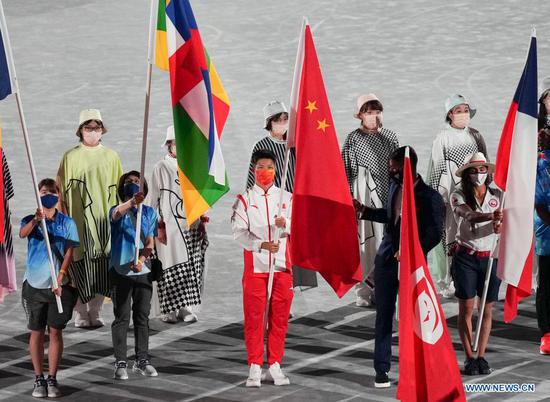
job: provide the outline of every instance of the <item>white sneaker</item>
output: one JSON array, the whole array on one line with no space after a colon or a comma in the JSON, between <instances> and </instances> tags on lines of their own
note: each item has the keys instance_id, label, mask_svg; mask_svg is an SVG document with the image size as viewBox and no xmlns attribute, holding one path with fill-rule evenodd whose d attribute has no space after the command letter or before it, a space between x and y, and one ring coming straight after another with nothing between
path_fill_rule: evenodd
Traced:
<instances>
[{"instance_id":1,"label":"white sneaker","mask_svg":"<svg viewBox=\"0 0 550 402\"><path fill-rule=\"evenodd\" d=\"M177 316L185 322L196 322L197 320L197 316L192 312L191 308L187 307L184 307L178 311Z\"/></svg>"},{"instance_id":2,"label":"white sneaker","mask_svg":"<svg viewBox=\"0 0 550 402\"><path fill-rule=\"evenodd\" d=\"M48 396L48 388L46 378L45 380L42 376L41 378L35 380L32 396L36 398L44 398Z\"/></svg>"},{"instance_id":3,"label":"white sneaker","mask_svg":"<svg viewBox=\"0 0 550 402\"><path fill-rule=\"evenodd\" d=\"M75 321L74 321L76 329L77 328L86 328L90 327L90 321L88 315L81 314L77 312L75 316Z\"/></svg>"},{"instance_id":4,"label":"white sneaker","mask_svg":"<svg viewBox=\"0 0 550 402\"><path fill-rule=\"evenodd\" d=\"M183 319L183 321L189 323L193 322L197 322L198 320L197 316L193 313L186 315Z\"/></svg>"},{"instance_id":5,"label":"white sneaker","mask_svg":"<svg viewBox=\"0 0 550 402\"><path fill-rule=\"evenodd\" d=\"M361 307L369 307L373 304L369 301L371 300L367 300L359 296L357 296L356 301L356 306Z\"/></svg>"},{"instance_id":6,"label":"white sneaker","mask_svg":"<svg viewBox=\"0 0 550 402\"><path fill-rule=\"evenodd\" d=\"M47 379L47 386L48 384L47 391L47 396L50 398L57 398L61 396L63 396L62 395L59 389L58 383L56 379L49 376Z\"/></svg>"},{"instance_id":7,"label":"white sneaker","mask_svg":"<svg viewBox=\"0 0 550 402\"><path fill-rule=\"evenodd\" d=\"M261 383L262 371L261 366L257 364L251 364L250 367L249 371L249 375L246 381L246 387L257 387L257 388L261 387Z\"/></svg>"},{"instance_id":8,"label":"white sneaker","mask_svg":"<svg viewBox=\"0 0 550 402\"><path fill-rule=\"evenodd\" d=\"M441 294L443 298L449 299L453 298L455 295L455 288L453 282L449 283L447 287L442 290Z\"/></svg>"},{"instance_id":9,"label":"white sneaker","mask_svg":"<svg viewBox=\"0 0 550 402\"><path fill-rule=\"evenodd\" d=\"M154 377L158 376L158 373L156 369L151 364L149 360L147 359L142 359L138 361L134 361L134 364L132 370L134 372L136 372L148 377Z\"/></svg>"},{"instance_id":10,"label":"white sneaker","mask_svg":"<svg viewBox=\"0 0 550 402\"><path fill-rule=\"evenodd\" d=\"M114 379L123 380L128 380L127 365L126 361L118 361L116 362L115 363L115 368L113 376Z\"/></svg>"},{"instance_id":11,"label":"white sneaker","mask_svg":"<svg viewBox=\"0 0 550 402\"><path fill-rule=\"evenodd\" d=\"M166 323L175 323L178 321L177 316L177 312L174 311L163 315L161 318L162 321Z\"/></svg>"},{"instance_id":12,"label":"white sneaker","mask_svg":"<svg viewBox=\"0 0 550 402\"><path fill-rule=\"evenodd\" d=\"M276 386L282 386L289 385L290 383L289 379L283 372L278 362L276 362L271 365L270 365L266 378L272 380Z\"/></svg>"}]
</instances>

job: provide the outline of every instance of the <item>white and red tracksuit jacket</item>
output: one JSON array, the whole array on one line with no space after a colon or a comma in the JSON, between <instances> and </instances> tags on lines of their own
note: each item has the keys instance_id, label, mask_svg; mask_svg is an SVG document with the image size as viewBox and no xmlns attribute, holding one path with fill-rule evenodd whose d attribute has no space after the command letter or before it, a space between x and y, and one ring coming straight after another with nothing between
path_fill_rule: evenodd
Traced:
<instances>
[{"instance_id":1,"label":"white and red tracksuit jacket","mask_svg":"<svg viewBox=\"0 0 550 402\"><path fill-rule=\"evenodd\" d=\"M275 218L279 211L279 205L281 198L281 190L273 185L266 191L255 185L243 194L239 195L233 207L232 226L235 240L244 248L244 272L242 282L243 288L244 332L249 364L263 365L264 353L264 318L266 309L267 297L268 275L270 264L274 264L275 272L270 306L267 348L267 360L270 365L276 362L280 364L283 356L290 309L293 297L292 275L290 262L286 257L286 241L290 231L290 218L292 195L285 191L283 193L281 215L286 218L285 230L281 230L279 250L275 255L260 249L262 242L273 241L276 234Z\"/></svg>"},{"instance_id":2,"label":"white and red tracksuit jacket","mask_svg":"<svg viewBox=\"0 0 550 402\"><path fill-rule=\"evenodd\" d=\"M291 193L284 191L282 200L281 216L286 217L286 228L280 230L280 242L279 251L274 254L260 248L263 242L274 240L276 232L275 219L278 213L282 190L273 185L265 192L260 186L255 185L238 196L233 208L232 225L235 240L245 249L245 275L252 273L268 273L270 265L274 263L275 272L280 271L290 270L291 266L286 255L286 238L290 233L290 218L292 197Z\"/></svg>"}]
</instances>

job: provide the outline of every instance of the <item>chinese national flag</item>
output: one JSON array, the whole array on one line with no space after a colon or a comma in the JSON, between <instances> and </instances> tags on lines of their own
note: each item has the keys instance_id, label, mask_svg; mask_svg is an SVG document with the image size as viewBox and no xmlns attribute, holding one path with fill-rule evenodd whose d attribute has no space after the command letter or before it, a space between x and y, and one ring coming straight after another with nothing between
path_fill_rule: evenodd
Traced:
<instances>
[{"instance_id":1,"label":"chinese national flag","mask_svg":"<svg viewBox=\"0 0 550 402\"><path fill-rule=\"evenodd\" d=\"M311 32L309 25L304 21L297 59L291 104L289 136L289 144L296 147L296 160L292 215L292 234L290 242L291 261L295 265L319 272L341 298L355 283L362 280L362 272L360 266L356 217L347 181L329 105Z\"/></svg>"},{"instance_id":2,"label":"chinese national flag","mask_svg":"<svg viewBox=\"0 0 550 402\"><path fill-rule=\"evenodd\" d=\"M407 150L404 169L404 181L403 185L399 283L399 378L396 398L402 401L426 402L433 401L466 401L463 386L455 354L446 324L444 315L435 292L434 287L418 237L414 191L410 161Z\"/></svg>"}]
</instances>

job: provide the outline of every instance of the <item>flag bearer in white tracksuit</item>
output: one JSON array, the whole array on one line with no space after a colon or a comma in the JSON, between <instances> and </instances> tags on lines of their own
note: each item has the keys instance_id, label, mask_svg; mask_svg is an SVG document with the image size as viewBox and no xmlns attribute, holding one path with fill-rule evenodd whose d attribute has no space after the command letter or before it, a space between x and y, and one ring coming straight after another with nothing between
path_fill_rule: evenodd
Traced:
<instances>
[{"instance_id":1,"label":"flag bearer in white tracksuit","mask_svg":"<svg viewBox=\"0 0 550 402\"><path fill-rule=\"evenodd\" d=\"M264 319L266 308L268 280L270 266L274 265L274 278L268 319L267 342L267 358L269 369L266 378L273 381L275 385L289 385L289 379L283 373L280 366L284 351L284 347L293 292L291 265L286 253L286 240L290 233L290 219L292 195L284 190L281 208L281 216L277 216L281 197L281 190L274 185L276 156L270 150L257 150L252 157L255 175L255 184L238 197L233 207L232 226L235 240L244 248L244 271L242 280L243 290L244 325L245 342L248 356L249 376L246 383L247 387L261 387L261 370L264 360ZM280 235L276 241L277 231Z\"/></svg>"}]
</instances>

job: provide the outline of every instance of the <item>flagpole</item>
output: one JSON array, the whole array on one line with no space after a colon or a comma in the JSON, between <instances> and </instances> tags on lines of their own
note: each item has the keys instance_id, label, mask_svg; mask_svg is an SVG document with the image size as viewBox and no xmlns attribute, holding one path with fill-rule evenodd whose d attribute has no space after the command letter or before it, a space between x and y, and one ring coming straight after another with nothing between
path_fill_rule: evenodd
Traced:
<instances>
[{"instance_id":1,"label":"flagpole","mask_svg":"<svg viewBox=\"0 0 550 402\"><path fill-rule=\"evenodd\" d=\"M145 99L144 116L141 157L140 176L140 191L144 192L145 172L145 168L147 144L150 102L150 96L152 77L152 69L153 65L152 60L154 50L153 49L154 45L153 41L154 35L153 31L156 21L155 4L157 4L157 0L151 0L150 18L148 40L148 50L147 73L145 93ZM142 206L143 206L141 202L138 207L138 211L136 221L135 250L135 264L137 265L139 258L139 250L141 234Z\"/></svg>"},{"instance_id":2,"label":"flagpole","mask_svg":"<svg viewBox=\"0 0 550 402\"><path fill-rule=\"evenodd\" d=\"M287 146L285 152L285 157L281 187L277 217L280 217L282 214L282 208L284 192L286 187L288 170L289 170L290 149L287 142ZM270 254L270 260L268 281L267 292L267 296L266 309L264 317L265 328L268 329L268 317L273 285L274 275L274 264L271 260L271 251ZM280 230L278 227L275 232L274 240L275 242L279 241L280 234Z\"/></svg>"},{"instance_id":3,"label":"flagpole","mask_svg":"<svg viewBox=\"0 0 550 402\"><path fill-rule=\"evenodd\" d=\"M486 273L485 277L484 286L480 303L479 315L477 320L476 327L474 343L472 348L474 352L477 352L479 344L480 333L484 314L490 279L492 270L493 258L493 254L499 239L500 235L495 235L493 238L493 242L491 248L490 247L491 253L488 260ZM503 210L505 198L505 193L503 193L501 203Z\"/></svg>"},{"instance_id":4,"label":"flagpole","mask_svg":"<svg viewBox=\"0 0 550 402\"><path fill-rule=\"evenodd\" d=\"M291 99L289 119L289 129L287 133L287 141L285 153L285 159L281 187L281 193L279 203L279 208L277 216L281 216L283 197L286 186L290 155L290 146L294 145L296 133L295 132L295 115L296 111L292 112L299 95L299 88L297 88L301 78L298 71L301 65L300 55L303 47L303 34L308 23L307 18L303 17L302 25L300 31L297 53L293 78L293 82L291 90ZM265 317L265 328L267 329L268 316L272 290L274 275L274 268L273 264L270 264L268 283L266 308ZM275 235L275 240L278 241L279 237L279 229L277 229ZM291 140L294 144L288 144Z\"/></svg>"},{"instance_id":5,"label":"flagpole","mask_svg":"<svg viewBox=\"0 0 550 402\"><path fill-rule=\"evenodd\" d=\"M402 236L400 235L400 244L398 252L399 253L398 266L397 276L398 282L400 277L401 255L401 250ZM399 321L399 302L400 298L399 295L399 291L396 296L396 300L395 317L396 321ZM410 157L410 149L408 145L405 150L405 159ZM401 202L400 211L400 216L402 216L403 204L402 200ZM415 178L414 176L412 179L414 185ZM403 178L403 183L404 181L404 176ZM401 227L400 229L400 233L401 233ZM404 168L403 166L403 170L404 172ZM412 175L412 171L411 169L411 173ZM400 190L403 191L403 189Z\"/></svg>"},{"instance_id":6,"label":"flagpole","mask_svg":"<svg viewBox=\"0 0 550 402\"><path fill-rule=\"evenodd\" d=\"M23 133L24 141L32 179L37 206L39 210L43 211L38 185L28 132L21 99L12 51L2 1L0 0L0 20L2 32L5 38L4 43L7 53L9 67L14 87L14 93L16 100L20 121ZM59 288L57 281L57 276L55 269L51 247L46 224L46 218L41 220L41 225L47 250L51 277L52 281L52 288L55 290ZM56 295L56 301L59 313L63 313L63 309L60 297Z\"/></svg>"}]
</instances>

